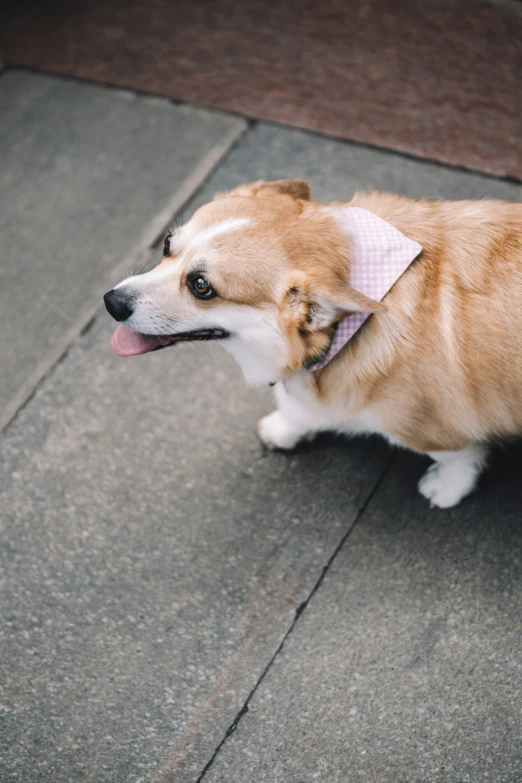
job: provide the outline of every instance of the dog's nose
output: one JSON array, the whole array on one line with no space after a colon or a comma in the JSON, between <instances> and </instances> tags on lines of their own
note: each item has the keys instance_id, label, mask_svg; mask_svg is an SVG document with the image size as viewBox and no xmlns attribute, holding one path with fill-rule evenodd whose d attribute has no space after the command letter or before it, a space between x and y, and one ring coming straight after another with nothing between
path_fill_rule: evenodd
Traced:
<instances>
[{"instance_id":1,"label":"dog's nose","mask_svg":"<svg viewBox=\"0 0 522 783\"><path fill-rule=\"evenodd\" d=\"M104 300L106 308L110 315L117 321L124 321L130 317L134 310L134 303L132 299L122 291L113 289L104 295Z\"/></svg>"}]
</instances>

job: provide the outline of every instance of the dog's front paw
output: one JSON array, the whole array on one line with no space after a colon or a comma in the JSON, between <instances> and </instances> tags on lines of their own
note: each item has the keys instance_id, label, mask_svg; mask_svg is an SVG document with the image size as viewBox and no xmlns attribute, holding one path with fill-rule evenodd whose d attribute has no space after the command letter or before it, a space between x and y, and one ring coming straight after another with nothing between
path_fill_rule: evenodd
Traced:
<instances>
[{"instance_id":1,"label":"dog's front paw","mask_svg":"<svg viewBox=\"0 0 522 783\"><path fill-rule=\"evenodd\" d=\"M277 410L259 420L258 425L258 433L261 440L268 448L288 450L293 449L304 436L303 432L297 430L294 425L283 416L280 411Z\"/></svg>"},{"instance_id":2,"label":"dog's front paw","mask_svg":"<svg viewBox=\"0 0 522 783\"><path fill-rule=\"evenodd\" d=\"M453 468L435 463L423 475L418 484L418 489L421 494L430 501L430 505L445 509L456 505L474 488L474 482L470 481L469 474L464 472L457 467Z\"/></svg>"}]
</instances>

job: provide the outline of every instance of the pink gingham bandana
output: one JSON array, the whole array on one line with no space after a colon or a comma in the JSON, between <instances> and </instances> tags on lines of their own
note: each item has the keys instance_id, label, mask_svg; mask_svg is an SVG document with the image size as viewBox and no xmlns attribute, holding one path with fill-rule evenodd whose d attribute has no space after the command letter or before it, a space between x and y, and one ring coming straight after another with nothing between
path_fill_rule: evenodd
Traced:
<instances>
[{"instance_id":1,"label":"pink gingham bandana","mask_svg":"<svg viewBox=\"0 0 522 783\"><path fill-rule=\"evenodd\" d=\"M351 241L350 285L357 291L376 301L380 302L422 250L421 245L407 238L397 229L385 220L369 211L358 207L349 207L339 211ZM325 355L307 368L313 371L321 370L349 341L372 313L355 312L339 322L332 341Z\"/></svg>"}]
</instances>

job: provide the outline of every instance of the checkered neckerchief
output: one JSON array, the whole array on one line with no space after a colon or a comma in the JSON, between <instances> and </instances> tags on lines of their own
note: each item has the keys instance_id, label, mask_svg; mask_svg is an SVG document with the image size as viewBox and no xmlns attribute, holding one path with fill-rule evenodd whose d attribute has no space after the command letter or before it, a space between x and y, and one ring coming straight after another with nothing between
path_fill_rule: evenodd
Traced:
<instances>
[{"instance_id":1,"label":"checkered neckerchief","mask_svg":"<svg viewBox=\"0 0 522 783\"><path fill-rule=\"evenodd\" d=\"M358 207L348 207L340 211L347 233L351 239L350 276L350 285L356 290L374 300L381 301L422 249L420 245L404 236L400 231L383 219L369 211ZM325 355L308 368L314 371L321 369L344 347L370 315L370 313L355 312L338 323L332 342Z\"/></svg>"}]
</instances>

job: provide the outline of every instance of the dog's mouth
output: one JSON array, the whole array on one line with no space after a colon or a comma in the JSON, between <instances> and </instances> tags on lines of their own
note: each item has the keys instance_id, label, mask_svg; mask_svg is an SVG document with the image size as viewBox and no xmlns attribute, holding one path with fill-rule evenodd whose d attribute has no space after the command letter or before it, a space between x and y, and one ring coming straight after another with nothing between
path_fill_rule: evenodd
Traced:
<instances>
[{"instance_id":1,"label":"dog's mouth","mask_svg":"<svg viewBox=\"0 0 522 783\"><path fill-rule=\"evenodd\" d=\"M138 332L120 324L116 329L111 339L111 348L118 355L123 357L143 354L154 351L185 341L204 341L225 339L231 335L226 330L215 328L203 329L169 335L149 335Z\"/></svg>"}]
</instances>

